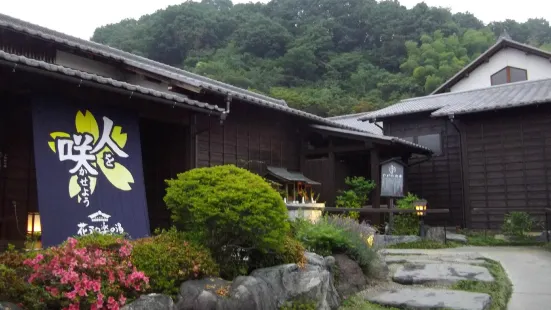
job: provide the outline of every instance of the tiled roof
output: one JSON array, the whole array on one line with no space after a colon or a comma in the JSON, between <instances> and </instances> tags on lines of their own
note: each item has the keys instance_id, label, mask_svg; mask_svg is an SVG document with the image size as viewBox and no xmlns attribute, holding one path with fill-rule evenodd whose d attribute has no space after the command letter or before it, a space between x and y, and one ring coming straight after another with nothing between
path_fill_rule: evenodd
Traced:
<instances>
[{"instance_id":1,"label":"tiled roof","mask_svg":"<svg viewBox=\"0 0 551 310\"><path fill-rule=\"evenodd\" d=\"M8 28L50 41L121 62L129 66L146 71L194 86L203 88L223 94L230 95L237 99L241 99L250 103L306 119L316 123L347 130L351 132L359 132L371 134L362 129L323 118L312 114L288 107L285 101L272 98L245 90L186 71L101 44L77 38L36 25L8 16L0 14L0 27ZM170 98L184 98L111 79L38 61L15 55L4 53L14 61L28 62L29 66L39 67L49 71L60 72L66 75L76 74L80 77L88 78L99 83L107 83L117 87L131 88L158 96L173 96ZM416 149L425 152L426 148L416 144L409 145ZM383 139L379 135L377 138Z\"/></svg>"},{"instance_id":2,"label":"tiled roof","mask_svg":"<svg viewBox=\"0 0 551 310\"><path fill-rule=\"evenodd\" d=\"M367 114L368 113L360 113L344 115L332 117L326 118L334 122L342 124L360 129L369 132L376 134L383 135L383 130L379 127L373 123L359 121L358 118ZM377 124L382 127L383 126L382 122Z\"/></svg>"},{"instance_id":3,"label":"tiled roof","mask_svg":"<svg viewBox=\"0 0 551 310\"><path fill-rule=\"evenodd\" d=\"M224 110L215 105L212 105L194 100L181 95L176 95L159 91L144 87L130 84L128 83L76 70L45 62L27 58L26 57L12 54L0 50L0 61L7 62L39 69L46 71L80 79L84 81L90 81L98 84L107 85L117 88L125 89L129 91L135 92L154 97L160 98L180 104L184 104L222 113ZM13 70L17 70L16 66Z\"/></svg>"},{"instance_id":4,"label":"tiled roof","mask_svg":"<svg viewBox=\"0 0 551 310\"><path fill-rule=\"evenodd\" d=\"M237 98L254 103L274 104L287 106L284 100L280 100L259 94L217 81L149 59L104 45L74 37L30 23L6 15L0 14L0 27L8 28L35 36L87 52L122 62L130 66L198 87L204 88L227 95L231 95Z\"/></svg>"},{"instance_id":5,"label":"tiled roof","mask_svg":"<svg viewBox=\"0 0 551 310\"><path fill-rule=\"evenodd\" d=\"M363 120L372 120L385 118L393 116L404 115L419 112L432 112L431 116L441 116L456 115L486 111L504 109L551 102L551 79L535 80L504 84L485 88L420 97L404 100L396 104L380 110L369 113L360 119Z\"/></svg>"},{"instance_id":6,"label":"tiled roof","mask_svg":"<svg viewBox=\"0 0 551 310\"><path fill-rule=\"evenodd\" d=\"M536 55L547 59L551 58L551 53L513 40L507 35L499 38L497 42L469 64L437 88L430 94L436 94L444 92L482 64L488 60L492 56L502 49L508 47L520 50L528 54Z\"/></svg>"},{"instance_id":7,"label":"tiled roof","mask_svg":"<svg viewBox=\"0 0 551 310\"><path fill-rule=\"evenodd\" d=\"M367 138L384 141L392 143L400 144L406 146L411 147L422 150L429 154L433 152L428 148L403 139L391 136L381 135L376 134L368 132L361 132L331 127L320 125L311 125L311 127L319 130L344 134L358 137Z\"/></svg>"},{"instance_id":8,"label":"tiled roof","mask_svg":"<svg viewBox=\"0 0 551 310\"><path fill-rule=\"evenodd\" d=\"M432 116L437 116L456 115L517 107L551 102L551 79L544 79L542 80L537 80L520 82L500 85L456 95L454 99L449 101L452 103L432 113Z\"/></svg>"}]
</instances>

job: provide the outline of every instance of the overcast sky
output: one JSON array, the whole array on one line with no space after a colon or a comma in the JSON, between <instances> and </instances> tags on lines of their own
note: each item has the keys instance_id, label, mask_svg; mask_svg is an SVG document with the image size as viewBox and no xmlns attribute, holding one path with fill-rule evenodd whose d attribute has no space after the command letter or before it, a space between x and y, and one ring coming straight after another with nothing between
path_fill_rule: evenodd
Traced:
<instances>
[{"instance_id":1,"label":"overcast sky","mask_svg":"<svg viewBox=\"0 0 551 310\"><path fill-rule=\"evenodd\" d=\"M20 19L88 40L92 35L96 27L110 23L114 23L126 18L136 18L184 1L172 0L97 0L89 1L67 0L22 0L16 1L0 0L0 12ZM500 0L424 0L428 5L451 8L452 12L462 12L469 11L486 23L498 20L513 19L519 21L524 21L529 18L543 17L551 21L551 3L541 0L504 1ZM401 0L402 4L409 8L415 5L420 0ZM239 3L250 2L250 0L233 0L233 3Z\"/></svg>"}]
</instances>

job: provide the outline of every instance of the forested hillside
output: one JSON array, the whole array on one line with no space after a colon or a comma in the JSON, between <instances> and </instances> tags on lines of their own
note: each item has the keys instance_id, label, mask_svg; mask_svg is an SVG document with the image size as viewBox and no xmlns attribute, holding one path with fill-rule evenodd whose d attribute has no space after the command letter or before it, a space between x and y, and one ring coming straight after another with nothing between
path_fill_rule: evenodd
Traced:
<instances>
[{"instance_id":1,"label":"forested hillside","mask_svg":"<svg viewBox=\"0 0 551 310\"><path fill-rule=\"evenodd\" d=\"M161 10L136 20L130 19L98 28L91 39L244 88L286 100L289 105L323 116L328 116L373 110L395 102L402 98L427 94L490 46L505 29L514 40L544 48L551 49L551 28L545 19L531 19L523 23L507 20L486 25L469 13L452 14L447 9L431 7L421 3L411 9L406 8L397 1L351 0L273 0L266 4L245 4L233 5L230 0L204 0L200 2L187 2Z\"/></svg>"}]
</instances>

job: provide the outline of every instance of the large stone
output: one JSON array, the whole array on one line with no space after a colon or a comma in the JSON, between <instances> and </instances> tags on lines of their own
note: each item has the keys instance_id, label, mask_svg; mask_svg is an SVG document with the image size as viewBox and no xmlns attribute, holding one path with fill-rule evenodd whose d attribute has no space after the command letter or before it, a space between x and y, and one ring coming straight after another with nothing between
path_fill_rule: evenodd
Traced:
<instances>
[{"instance_id":1,"label":"large stone","mask_svg":"<svg viewBox=\"0 0 551 310\"><path fill-rule=\"evenodd\" d=\"M334 256L336 263L337 268L335 274L336 282L335 286L340 296L347 297L364 289L367 284L367 280L361 268L358 263L351 259L347 256L343 254L339 254Z\"/></svg>"},{"instance_id":2,"label":"large stone","mask_svg":"<svg viewBox=\"0 0 551 310\"><path fill-rule=\"evenodd\" d=\"M412 235L403 236L397 235L375 235L374 240L374 244L379 247L382 247L395 244L402 243L407 243L421 241L421 237Z\"/></svg>"},{"instance_id":3,"label":"large stone","mask_svg":"<svg viewBox=\"0 0 551 310\"><path fill-rule=\"evenodd\" d=\"M452 284L462 280L468 280L488 282L492 282L495 280L486 267L454 263L435 263L425 264L417 263L415 264L408 264L398 267L392 278L394 282L405 284Z\"/></svg>"},{"instance_id":4,"label":"large stone","mask_svg":"<svg viewBox=\"0 0 551 310\"><path fill-rule=\"evenodd\" d=\"M409 309L442 309L465 310L484 310L489 309L491 302L491 298L489 294L449 290L422 288L416 289L407 288L385 291L379 294L367 298L369 301L386 306Z\"/></svg>"},{"instance_id":5,"label":"large stone","mask_svg":"<svg viewBox=\"0 0 551 310\"><path fill-rule=\"evenodd\" d=\"M467 237L464 235L455 233L447 232L446 233L446 237L447 241L451 241L461 243L467 243Z\"/></svg>"},{"instance_id":6,"label":"large stone","mask_svg":"<svg viewBox=\"0 0 551 310\"><path fill-rule=\"evenodd\" d=\"M468 257L463 257L459 255L451 256L427 255L387 255L385 259L387 264L424 264L444 262L456 263L476 265L484 264L486 261L482 259L472 259Z\"/></svg>"},{"instance_id":7,"label":"large stone","mask_svg":"<svg viewBox=\"0 0 551 310\"><path fill-rule=\"evenodd\" d=\"M427 228L426 229L426 234L425 239L427 240L444 243L446 238L446 233L444 227L429 227Z\"/></svg>"},{"instance_id":8,"label":"large stone","mask_svg":"<svg viewBox=\"0 0 551 310\"><path fill-rule=\"evenodd\" d=\"M23 310L20 307L12 303L8 302L0 302L0 310Z\"/></svg>"},{"instance_id":9,"label":"large stone","mask_svg":"<svg viewBox=\"0 0 551 310\"><path fill-rule=\"evenodd\" d=\"M369 271L369 278L380 280L387 279L389 275L390 271L386 261L380 253L381 252L377 252L376 257L370 262Z\"/></svg>"},{"instance_id":10,"label":"large stone","mask_svg":"<svg viewBox=\"0 0 551 310\"><path fill-rule=\"evenodd\" d=\"M255 270L250 276L257 278L266 282L271 289L272 296L276 299L278 306L283 305L286 301L299 300L309 300L317 303L316 309L337 309L340 304L340 299L333 283L333 277L325 266L319 266L308 264L302 270L295 264L286 265Z\"/></svg>"},{"instance_id":11,"label":"large stone","mask_svg":"<svg viewBox=\"0 0 551 310\"><path fill-rule=\"evenodd\" d=\"M302 268L295 264L290 264L255 270L250 276L237 278L232 282L212 278L188 281L181 285L176 310L218 310L257 309L276 310L287 302L297 300L307 300L316 303L317 309L337 309L340 305L340 299L337 291L334 286L333 277L330 271L335 261L332 257L323 257L313 253L306 253L307 264Z\"/></svg>"},{"instance_id":12,"label":"large stone","mask_svg":"<svg viewBox=\"0 0 551 310\"><path fill-rule=\"evenodd\" d=\"M122 310L174 310L174 303L171 297L166 295L158 294L151 294L149 295L143 295L133 302L123 307Z\"/></svg>"}]
</instances>

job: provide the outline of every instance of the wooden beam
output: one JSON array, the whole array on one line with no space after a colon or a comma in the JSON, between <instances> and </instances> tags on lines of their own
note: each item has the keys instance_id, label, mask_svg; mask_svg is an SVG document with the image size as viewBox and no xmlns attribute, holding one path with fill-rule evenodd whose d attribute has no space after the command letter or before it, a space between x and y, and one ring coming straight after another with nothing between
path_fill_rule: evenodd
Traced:
<instances>
[{"instance_id":1,"label":"wooden beam","mask_svg":"<svg viewBox=\"0 0 551 310\"><path fill-rule=\"evenodd\" d=\"M371 173L370 177L378 186L373 190L372 195L372 201L371 201L373 208L380 208L380 164L379 149L372 149L370 153L370 167Z\"/></svg>"},{"instance_id":2,"label":"wooden beam","mask_svg":"<svg viewBox=\"0 0 551 310\"><path fill-rule=\"evenodd\" d=\"M335 153L331 151L330 151L328 155L328 162L329 176L330 184L328 184L328 197L329 205L334 206L335 204L337 190L336 187L336 162ZM333 142L330 138L329 145L329 149L333 150Z\"/></svg>"},{"instance_id":3,"label":"wooden beam","mask_svg":"<svg viewBox=\"0 0 551 310\"><path fill-rule=\"evenodd\" d=\"M372 148L372 144L364 144L362 145L356 145L348 146L334 147L331 149L330 147L313 149L314 150L305 150L305 155L318 155L329 154L330 152L337 153L342 153L360 151L368 151Z\"/></svg>"}]
</instances>

